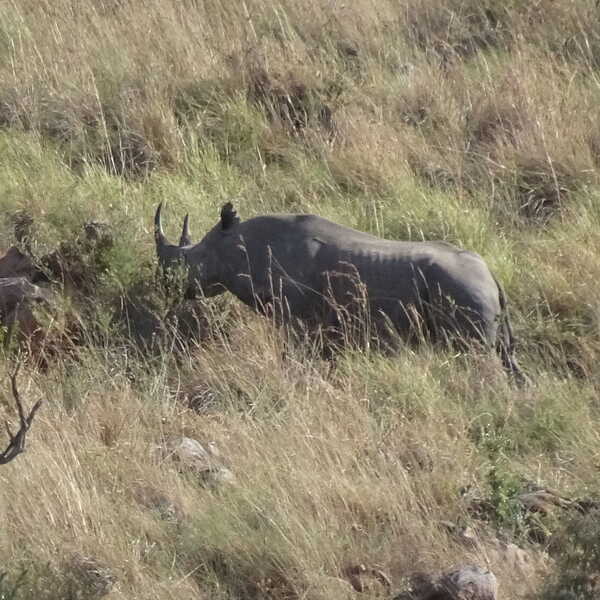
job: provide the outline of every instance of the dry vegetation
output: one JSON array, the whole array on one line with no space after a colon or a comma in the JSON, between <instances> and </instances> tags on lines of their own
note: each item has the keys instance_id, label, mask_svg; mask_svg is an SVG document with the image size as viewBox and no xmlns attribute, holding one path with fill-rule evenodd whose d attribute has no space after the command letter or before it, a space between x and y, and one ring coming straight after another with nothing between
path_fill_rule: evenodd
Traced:
<instances>
[{"instance_id":1,"label":"dry vegetation","mask_svg":"<svg viewBox=\"0 0 600 600\"><path fill-rule=\"evenodd\" d=\"M48 358L41 370L31 363L20 371L21 392L28 404L45 400L29 433L27 452L0 469L0 598L52 600L101 597L141 599L320 599L392 597L412 572L442 569L466 562L490 567L499 579L501 599L597 598L586 576L600 572L600 535L571 509L531 514L517 501L528 481L555 488L569 498L598 499L600 352L600 12L595 1L361 0L346 3L322 0L8 0L0 4L0 201L4 250L12 244L14 214L34 217L33 246L38 255L69 247L87 220L107 221L115 239L77 267L78 278L64 279L60 310L48 319ZM192 332L195 307L174 310L155 288L151 218L156 203L166 200L171 214L190 213L194 239L215 222L218 206L234 197L242 217L271 211L314 212L355 227L394 238L441 238L481 252L508 290L522 363L537 382L530 390L510 387L496 359L409 348L392 357L349 351L333 369L306 347L289 346L275 329L225 297L201 308L201 327ZM153 451L171 435L184 435L218 445L236 481L208 488ZM7 350L1 364L0 415L15 423L9 384L15 354ZM349 585L348 569L364 563L389 575L392 589L365 575L363 593ZM517 568L494 548L496 535L523 546L530 562ZM161 320L173 325L173 314L181 315L176 336L159 335L153 344L139 344ZM476 533L468 545L443 522L461 523ZM169 519L157 508L168 502Z\"/></svg>"}]
</instances>

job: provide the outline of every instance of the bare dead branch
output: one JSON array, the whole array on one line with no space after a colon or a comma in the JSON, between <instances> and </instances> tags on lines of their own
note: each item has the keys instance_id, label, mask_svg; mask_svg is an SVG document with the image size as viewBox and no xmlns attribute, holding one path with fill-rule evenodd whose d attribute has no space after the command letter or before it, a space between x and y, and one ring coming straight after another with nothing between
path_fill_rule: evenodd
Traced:
<instances>
[{"instance_id":1,"label":"bare dead branch","mask_svg":"<svg viewBox=\"0 0 600 600\"><path fill-rule=\"evenodd\" d=\"M32 423L36 413L42 404L42 400L38 400L32 408L29 414L26 416L17 385L17 376L22 363L18 362L15 370L11 377L11 382L12 392L17 409L20 425L19 430L13 435L10 428L6 422L5 425L9 439L9 443L6 449L0 455L0 465L6 464L14 459L25 450L26 435Z\"/></svg>"}]
</instances>

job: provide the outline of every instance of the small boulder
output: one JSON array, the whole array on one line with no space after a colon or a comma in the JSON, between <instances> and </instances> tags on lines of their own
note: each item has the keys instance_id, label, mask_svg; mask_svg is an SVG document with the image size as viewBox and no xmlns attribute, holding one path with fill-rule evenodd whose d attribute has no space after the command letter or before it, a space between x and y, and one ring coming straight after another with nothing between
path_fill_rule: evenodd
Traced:
<instances>
[{"instance_id":1,"label":"small boulder","mask_svg":"<svg viewBox=\"0 0 600 600\"><path fill-rule=\"evenodd\" d=\"M202 484L207 487L215 488L223 484L232 483L235 479L233 474L227 467L218 467L214 466L199 473L199 477Z\"/></svg>"},{"instance_id":2,"label":"small boulder","mask_svg":"<svg viewBox=\"0 0 600 600\"><path fill-rule=\"evenodd\" d=\"M473 565L465 565L439 575L433 575L421 573L414 574L410 579L410 589L396 596L394 600L497 600L497 594L498 586L496 578L492 572Z\"/></svg>"},{"instance_id":3,"label":"small boulder","mask_svg":"<svg viewBox=\"0 0 600 600\"><path fill-rule=\"evenodd\" d=\"M223 483L231 483L234 479L234 475L223 463L220 450L212 441L204 445L194 439L186 437L172 437L167 440L164 445L158 448L162 459L170 459L178 464L181 471L187 471L196 474L202 484L208 487L214 487Z\"/></svg>"},{"instance_id":4,"label":"small boulder","mask_svg":"<svg viewBox=\"0 0 600 600\"><path fill-rule=\"evenodd\" d=\"M449 600L496 600L497 596L498 584L495 576L490 570L485 570L478 566L466 565L441 576L438 582L439 589L446 591Z\"/></svg>"},{"instance_id":5,"label":"small boulder","mask_svg":"<svg viewBox=\"0 0 600 600\"><path fill-rule=\"evenodd\" d=\"M164 449L167 457L188 467L194 470L202 471L213 466L220 456L220 452L216 446L212 443L206 444L206 447L196 440L188 437L171 437L165 442Z\"/></svg>"}]
</instances>

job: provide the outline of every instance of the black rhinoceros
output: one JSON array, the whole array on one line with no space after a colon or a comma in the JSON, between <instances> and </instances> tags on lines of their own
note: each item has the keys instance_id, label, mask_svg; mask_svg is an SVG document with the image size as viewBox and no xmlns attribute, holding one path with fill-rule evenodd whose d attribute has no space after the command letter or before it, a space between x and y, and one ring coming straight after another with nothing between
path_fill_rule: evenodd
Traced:
<instances>
[{"instance_id":1,"label":"black rhinoceros","mask_svg":"<svg viewBox=\"0 0 600 600\"><path fill-rule=\"evenodd\" d=\"M489 347L497 347L506 369L520 381L525 379L514 356L514 342L503 291L481 256L441 241L414 242L387 240L337 224L325 218L308 214L279 214L255 217L241 222L230 202L222 207L219 221L198 244L191 245L187 215L179 245L170 244L164 236L161 219L162 204L158 206L155 217L155 236L158 258L164 268L179 262L188 268L187 298L198 295L213 296L228 290L247 305L261 312L273 311L283 317L291 317L309 325L319 325L335 329L340 313L360 304L355 299L360 296L368 310L363 314L374 324L385 324L405 338L417 329L436 339L440 336L480 341Z\"/></svg>"}]
</instances>

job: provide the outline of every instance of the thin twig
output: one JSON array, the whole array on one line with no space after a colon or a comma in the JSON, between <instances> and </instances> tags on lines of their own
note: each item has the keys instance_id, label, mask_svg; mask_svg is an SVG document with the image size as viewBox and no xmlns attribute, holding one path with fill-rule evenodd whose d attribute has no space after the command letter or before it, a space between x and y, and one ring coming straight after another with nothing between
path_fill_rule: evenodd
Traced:
<instances>
[{"instance_id":1,"label":"thin twig","mask_svg":"<svg viewBox=\"0 0 600 600\"><path fill-rule=\"evenodd\" d=\"M13 435L7 422L5 425L9 439L9 443L6 449L0 455L0 465L6 464L14 459L25 450L26 435L32 423L36 413L42 404L42 400L38 400L31 409L30 413L26 416L18 389L17 378L20 368L22 362L19 361L14 372L11 376L11 384L12 392L18 412L20 425L19 429L15 435Z\"/></svg>"}]
</instances>

